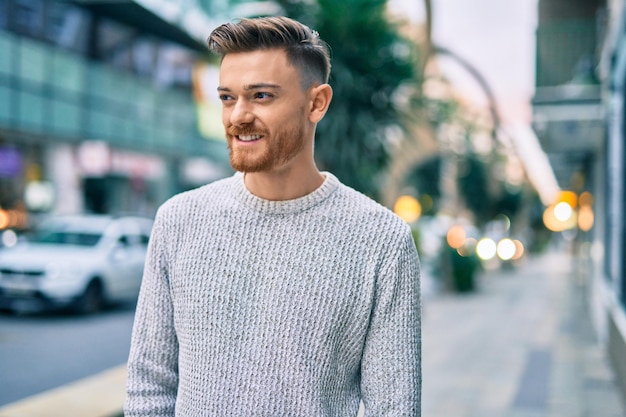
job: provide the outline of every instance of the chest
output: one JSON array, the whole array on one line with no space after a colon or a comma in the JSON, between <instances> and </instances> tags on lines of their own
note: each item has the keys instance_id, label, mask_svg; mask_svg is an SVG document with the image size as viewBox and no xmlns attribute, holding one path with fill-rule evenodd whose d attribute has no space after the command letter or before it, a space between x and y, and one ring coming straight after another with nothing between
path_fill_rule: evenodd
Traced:
<instances>
[{"instance_id":1,"label":"chest","mask_svg":"<svg viewBox=\"0 0 626 417\"><path fill-rule=\"evenodd\" d=\"M280 335L283 344L286 339L308 335L319 341L348 340L341 335L364 335L368 324L374 292L374 284L380 263L363 239L348 232L337 233L343 226L329 221L319 221L284 219L258 219L254 221L218 227L207 225L194 230L198 237L177 249L170 265L170 284L175 308L178 331L195 339L207 338L207 343L217 343L221 340L267 343Z\"/></svg>"}]
</instances>

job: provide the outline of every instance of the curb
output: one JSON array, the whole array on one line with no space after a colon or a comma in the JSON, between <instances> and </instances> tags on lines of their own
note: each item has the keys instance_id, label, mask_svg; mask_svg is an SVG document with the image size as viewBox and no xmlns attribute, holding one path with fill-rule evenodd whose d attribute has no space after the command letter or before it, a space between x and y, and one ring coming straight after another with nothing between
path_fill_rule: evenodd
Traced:
<instances>
[{"instance_id":1,"label":"curb","mask_svg":"<svg viewBox=\"0 0 626 417\"><path fill-rule=\"evenodd\" d=\"M4 406L0 408L0 417L123 417L123 405L126 397L125 386L127 376L126 365L122 365L102 372L93 376L32 396Z\"/></svg>"}]
</instances>

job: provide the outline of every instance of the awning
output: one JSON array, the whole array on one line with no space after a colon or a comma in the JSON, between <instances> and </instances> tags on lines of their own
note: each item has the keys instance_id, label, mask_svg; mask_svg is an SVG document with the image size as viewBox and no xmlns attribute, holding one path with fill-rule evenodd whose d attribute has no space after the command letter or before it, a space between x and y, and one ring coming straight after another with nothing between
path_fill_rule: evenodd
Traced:
<instances>
[{"instance_id":1,"label":"awning","mask_svg":"<svg viewBox=\"0 0 626 417\"><path fill-rule=\"evenodd\" d=\"M90 0L72 0L71 3L88 10L95 15L105 17L138 29L142 31L201 52L207 52L207 48L204 40L193 36L176 22L170 22L154 11L144 6L139 2L130 0L124 1ZM211 28L207 26L207 37Z\"/></svg>"},{"instance_id":2,"label":"awning","mask_svg":"<svg viewBox=\"0 0 626 417\"><path fill-rule=\"evenodd\" d=\"M523 123L518 123L500 127L511 140L515 150L523 165L530 182L537 192L543 204L547 206L553 203L561 190L548 157L541 147L539 140L530 125Z\"/></svg>"}]
</instances>

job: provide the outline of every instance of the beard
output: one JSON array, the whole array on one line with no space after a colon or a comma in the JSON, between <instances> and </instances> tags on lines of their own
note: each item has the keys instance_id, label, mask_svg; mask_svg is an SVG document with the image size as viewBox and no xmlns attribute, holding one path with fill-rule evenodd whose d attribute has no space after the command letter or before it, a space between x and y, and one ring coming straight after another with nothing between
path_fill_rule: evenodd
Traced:
<instances>
[{"instance_id":1,"label":"beard","mask_svg":"<svg viewBox=\"0 0 626 417\"><path fill-rule=\"evenodd\" d=\"M227 138L230 162L232 168L236 171L247 173L266 172L284 165L301 152L305 146L304 135L304 130L302 124L290 124L280 129L271 138L267 129L257 129L252 126L239 127L231 126L227 128ZM236 140L235 135L253 135L255 134L262 135L263 146L238 146L234 143Z\"/></svg>"}]
</instances>

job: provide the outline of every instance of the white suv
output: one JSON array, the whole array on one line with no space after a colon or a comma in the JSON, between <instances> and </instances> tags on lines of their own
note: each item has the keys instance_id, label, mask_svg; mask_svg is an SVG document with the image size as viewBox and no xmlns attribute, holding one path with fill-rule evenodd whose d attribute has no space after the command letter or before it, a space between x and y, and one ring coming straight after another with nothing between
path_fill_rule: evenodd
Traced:
<instances>
[{"instance_id":1,"label":"white suv","mask_svg":"<svg viewBox=\"0 0 626 417\"><path fill-rule=\"evenodd\" d=\"M147 218L131 216L119 217L100 215L77 215L50 218L36 227L32 235L13 247L0 250L0 308L15 311L38 311L70 306L80 313L98 312L107 302L135 301L139 292L152 220Z\"/></svg>"}]
</instances>

